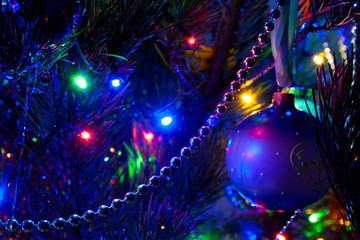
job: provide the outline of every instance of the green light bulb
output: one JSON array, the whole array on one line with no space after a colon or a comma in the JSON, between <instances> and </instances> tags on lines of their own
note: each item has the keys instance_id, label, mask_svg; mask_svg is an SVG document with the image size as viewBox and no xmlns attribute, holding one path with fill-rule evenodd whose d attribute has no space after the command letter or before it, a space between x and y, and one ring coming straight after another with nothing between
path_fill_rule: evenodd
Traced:
<instances>
[{"instance_id":1,"label":"green light bulb","mask_svg":"<svg viewBox=\"0 0 360 240\"><path fill-rule=\"evenodd\" d=\"M81 76L79 76L75 78L75 82L79 87L83 89L87 87L87 84L85 78Z\"/></svg>"},{"instance_id":2,"label":"green light bulb","mask_svg":"<svg viewBox=\"0 0 360 240\"><path fill-rule=\"evenodd\" d=\"M324 215L320 212L316 212L318 213L314 213L310 215L308 219L309 219L309 222L314 223L316 223L320 221L323 216Z\"/></svg>"}]
</instances>

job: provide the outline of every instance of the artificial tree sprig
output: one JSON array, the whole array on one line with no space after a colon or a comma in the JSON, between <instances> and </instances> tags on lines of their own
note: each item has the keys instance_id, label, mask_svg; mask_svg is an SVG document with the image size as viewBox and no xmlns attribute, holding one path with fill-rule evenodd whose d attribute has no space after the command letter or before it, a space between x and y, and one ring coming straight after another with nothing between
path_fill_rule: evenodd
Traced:
<instances>
[{"instance_id":1,"label":"artificial tree sprig","mask_svg":"<svg viewBox=\"0 0 360 240\"><path fill-rule=\"evenodd\" d=\"M339 64L334 61L335 69L332 70L329 64L330 74L330 83L326 78L325 70L324 66L317 70L318 82L318 97L313 91L313 99L315 107L315 114L313 118L315 125L315 133L323 162L325 166L330 185L337 199L348 215L354 227L359 231L360 223L360 184L359 186L360 178L360 120L360 74L353 71L354 67L353 62L354 56L353 45L347 58ZM319 111L316 107L318 103Z\"/></svg>"}]
</instances>

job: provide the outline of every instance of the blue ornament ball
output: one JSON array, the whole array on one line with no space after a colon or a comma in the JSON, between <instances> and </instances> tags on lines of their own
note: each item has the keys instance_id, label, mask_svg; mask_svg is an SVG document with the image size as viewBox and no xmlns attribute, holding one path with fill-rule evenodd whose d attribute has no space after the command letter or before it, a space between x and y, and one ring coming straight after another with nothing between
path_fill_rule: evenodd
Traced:
<instances>
[{"instance_id":1,"label":"blue ornament ball","mask_svg":"<svg viewBox=\"0 0 360 240\"><path fill-rule=\"evenodd\" d=\"M320 199L328 190L327 178L320 159L314 134L313 123L310 115L295 108L293 94L275 93L272 106L254 113L244 119L234 131L228 143L226 157L227 170L234 186L245 199L257 206L276 211L287 211L302 208Z\"/></svg>"}]
</instances>

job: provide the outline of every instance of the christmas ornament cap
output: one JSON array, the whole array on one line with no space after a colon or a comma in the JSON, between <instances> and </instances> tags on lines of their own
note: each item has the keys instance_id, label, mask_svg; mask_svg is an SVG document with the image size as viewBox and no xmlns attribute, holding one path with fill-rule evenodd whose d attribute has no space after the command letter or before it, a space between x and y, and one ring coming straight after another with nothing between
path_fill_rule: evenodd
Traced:
<instances>
[{"instance_id":1,"label":"christmas ornament cap","mask_svg":"<svg viewBox=\"0 0 360 240\"><path fill-rule=\"evenodd\" d=\"M273 95L273 104L276 105L283 105L290 108L293 107L294 107L294 96L293 94L285 93L275 92Z\"/></svg>"}]
</instances>

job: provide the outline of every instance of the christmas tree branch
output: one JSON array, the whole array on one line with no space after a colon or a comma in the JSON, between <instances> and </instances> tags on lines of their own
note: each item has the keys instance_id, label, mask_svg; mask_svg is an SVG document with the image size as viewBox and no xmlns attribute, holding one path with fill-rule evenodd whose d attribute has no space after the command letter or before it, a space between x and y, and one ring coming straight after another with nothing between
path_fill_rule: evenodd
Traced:
<instances>
[{"instance_id":1,"label":"christmas tree branch","mask_svg":"<svg viewBox=\"0 0 360 240\"><path fill-rule=\"evenodd\" d=\"M360 202L359 198L360 192L360 162L358 159L360 156L360 120L360 101L359 97L360 93L360 75L357 71L354 75L353 68L354 51L351 48L351 55L340 64L334 63L335 67L330 73L330 82L327 81L324 67L317 71L318 81L318 102L320 110L316 110L316 96L313 92L313 99L316 111L313 119L315 124L315 133L323 162L325 166L331 187L337 199L348 215L354 227L359 231L360 223Z\"/></svg>"},{"instance_id":2,"label":"christmas tree branch","mask_svg":"<svg viewBox=\"0 0 360 240\"><path fill-rule=\"evenodd\" d=\"M360 11L360 6L357 5L358 1L354 0L350 1L345 1L339 0L335 1L331 0L316 0L314 1L300 1L300 9L302 9L302 21L307 21L300 26L300 27L294 41L294 47L305 38L308 34L312 32L332 30L342 28L348 26L356 18ZM326 20L324 24L319 26L320 19L325 19Z\"/></svg>"}]
</instances>

